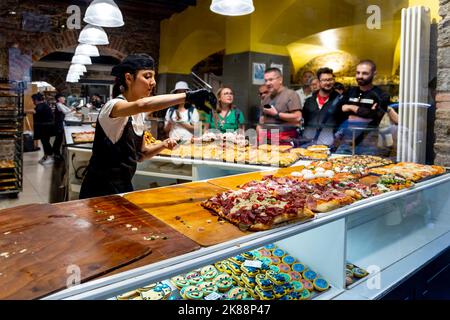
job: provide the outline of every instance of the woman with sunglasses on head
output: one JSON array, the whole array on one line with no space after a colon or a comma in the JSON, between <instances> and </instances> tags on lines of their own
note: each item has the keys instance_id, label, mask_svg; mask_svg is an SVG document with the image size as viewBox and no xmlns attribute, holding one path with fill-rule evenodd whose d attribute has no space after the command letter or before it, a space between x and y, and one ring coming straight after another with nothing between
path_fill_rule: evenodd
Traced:
<instances>
[{"instance_id":1,"label":"woman with sunglasses on head","mask_svg":"<svg viewBox=\"0 0 450 320\"><path fill-rule=\"evenodd\" d=\"M234 94L231 88L227 87L223 87L218 90L216 95L218 100L216 110L212 112L208 115L206 119L205 130L213 129L218 130L222 133L229 131L236 131L239 129L242 133L245 129L244 125L245 121L244 115L240 109L233 105L234 98Z\"/></svg>"},{"instance_id":2,"label":"woman with sunglasses on head","mask_svg":"<svg viewBox=\"0 0 450 320\"><path fill-rule=\"evenodd\" d=\"M204 89L182 93L156 96L151 95L156 85L155 76L155 63L152 57L146 54L132 54L127 57L118 65L113 68L111 74L116 77L116 83L113 92L114 99L107 102L101 110L97 122L92 154L82 185L80 193L80 199L124 193L133 191L132 180L137 168L137 162L153 157L166 148L173 149L176 145L176 141L168 139L159 144L146 146L144 142L144 118L146 113L165 109L171 106L186 102L200 105L211 98L212 93Z\"/></svg>"}]
</instances>

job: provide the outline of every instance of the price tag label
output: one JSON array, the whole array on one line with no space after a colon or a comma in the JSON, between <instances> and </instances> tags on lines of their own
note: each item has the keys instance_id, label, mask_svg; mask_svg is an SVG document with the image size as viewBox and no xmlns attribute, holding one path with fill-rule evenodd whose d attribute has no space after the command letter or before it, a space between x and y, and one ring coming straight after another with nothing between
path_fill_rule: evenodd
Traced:
<instances>
[{"instance_id":1,"label":"price tag label","mask_svg":"<svg viewBox=\"0 0 450 320\"><path fill-rule=\"evenodd\" d=\"M210 301L214 300L218 300L222 298L223 296L221 294L214 292L210 294L203 299Z\"/></svg>"},{"instance_id":2,"label":"price tag label","mask_svg":"<svg viewBox=\"0 0 450 320\"><path fill-rule=\"evenodd\" d=\"M259 269L262 267L262 262L258 260L247 260L244 262L244 266L249 267L251 267Z\"/></svg>"}]
</instances>

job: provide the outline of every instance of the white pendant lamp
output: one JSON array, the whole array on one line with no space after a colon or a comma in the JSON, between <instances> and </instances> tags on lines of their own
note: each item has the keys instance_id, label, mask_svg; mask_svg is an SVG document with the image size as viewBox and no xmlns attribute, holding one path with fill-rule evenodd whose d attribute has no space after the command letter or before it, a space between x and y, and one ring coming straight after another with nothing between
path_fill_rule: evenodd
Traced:
<instances>
[{"instance_id":1,"label":"white pendant lamp","mask_svg":"<svg viewBox=\"0 0 450 320\"><path fill-rule=\"evenodd\" d=\"M73 72L82 73L87 72L87 70L85 66L81 64L72 64L69 69L69 72Z\"/></svg>"},{"instance_id":2,"label":"white pendant lamp","mask_svg":"<svg viewBox=\"0 0 450 320\"><path fill-rule=\"evenodd\" d=\"M92 25L88 24L83 29L80 34L78 39L79 43L85 44L96 45L107 45L109 44L108 37L106 33L102 27Z\"/></svg>"},{"instance_id":3,"label":"white pendant lamp","mask_svg":"<svg viewBox=\"0 0 450 320\"><path fill-rule=\"evenodd\" d=\"M92 62L89 56L81 55L74 55L71 62L73 63L71 64L78 64L87 65L91 65L92 63Z\"/></svg>"},{"instance_id":4,"label":"white pendant lamp","mask_svg":"<svg viewBox=\"0 0 450 320\"><path fill-rule=\"evenodd\" d=\"M86 11L83 21L92 25L103 27L120 27L124 25L122 14L119 8L113 0L94 0L89 6Z\"/></svg>"},{"instance_id":5,"label":"white pendant lamp","mask_svg":"<svg viewBox=\"0 0 450 320\"><path fill-rule=\"evenodd\" d=\"M218 14L229 16L239 16L248 14L252 13L255 9L252 0L212 0L212 3L210 7L210 10Z\"/></svg>"},{"instance_id":6,"label":"white pendant lamp","mask_svg":"<svg viewBox=\"0 0 450 320\"><path fill-rule=\"evenodd\" d=\"M80 44L76 47L75 54L76 55L83 55L91 57L96 57L100 56L98 49L95 45L85 44Z\"/></svg>"}]
</instances>

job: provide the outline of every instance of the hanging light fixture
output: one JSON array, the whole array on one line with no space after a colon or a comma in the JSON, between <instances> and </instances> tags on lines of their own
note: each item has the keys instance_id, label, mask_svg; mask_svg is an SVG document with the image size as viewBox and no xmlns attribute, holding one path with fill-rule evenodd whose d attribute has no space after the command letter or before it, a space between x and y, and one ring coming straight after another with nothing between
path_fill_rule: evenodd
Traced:
<instances>
[{"instance_id":1,"label":"hanging light fixture","mask_svg":"<svg viewBox=\"0 0 450 320\"><path fill-rule=\"evenodd\" d=\"M68 74L66 78L66 82L78 82L80 78L80 76Z\"/></svg>"},{"instance_id":2,"label":"hanging light fixture","mask_svg":"<svg viewBox=\"0 0 450 320\"><path fill-rule=\"evenodd\" d=\"M252 0L212 0L212 3L210 7L210 10L218 14L229 16L239 16L248 14L252 13L255 9Z\"/></svg>"},{"instance_id":3,"label":"hanging light fixture","mask_svg":"<svg viewBox=\"0 0 450 320\"><path fill-rule=\"evenodd\" d=\"M92 62L89 56L81 55L74 55L71 62L73 63L71 64L78 64L87 65L91 65L92 63Z\"/></svg>"},{"instance_id":4,"label":"hanging light fixture","mask_svg":"<svg viewBox=\"0 0 450 320\"><path fill-rule=\"evenodd\" d=\"M83 55L91 57L96 57L100 56L98 49L95 45L85 44L80 44L76 47L75 54L76 55Z\"/></svg>"},{"instance_id":5,"label":"hanging light fixture","mask_svg":"<svg viewBox=\"0 0 450 320\"><path fill-rule=\"evenodd\" d=\"M85 44L96 45L107 45L109 44L108 37L106 33L102 27L92 25L88 24L83 29L80 34L78 39L79 43Z\"/></svg>"},{"instance_id":6,"label":"hanging light fixture","mask_svg":"<svg viewBox=\"0 0 450 320\"><path fill-rule=\"evenodd\" d=\"M83 21L92 25L103 27L120 27L124 25L122 14L119 8L113 0L94 0L89 6L86 11Z\"/></svg>"},{"instance_id":7,"label":"hanging light fixture","mask_svg":"<svg viewBox=\"0 0 450 320\"><path fill-rule=\"evenodd\" d=\"M77 73L83 72L81 73L87 72L87 70L85 66L81 64L72 64L69 69L69 72L79 72Z\"/></svg>"}]
</instances>

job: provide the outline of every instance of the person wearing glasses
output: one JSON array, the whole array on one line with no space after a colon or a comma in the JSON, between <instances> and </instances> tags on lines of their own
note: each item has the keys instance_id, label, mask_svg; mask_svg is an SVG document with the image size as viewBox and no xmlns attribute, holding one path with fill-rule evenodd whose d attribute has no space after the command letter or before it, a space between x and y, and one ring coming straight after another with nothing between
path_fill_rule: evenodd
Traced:
<instances>
[{"instance_id":1,"label":"person wearing glasses","mask_svg":"<svg viewBox=\"0 0 450 320\"><path fill-rule=\"evenodd\" d=\"M304 105L306 100L312 93L310 84L310 80L314 78L315 76L313 72L309 70L306 71L302 73L302 87L298 90L296 92L299 96L302 108Z\"/></svg>"},{"instance_id":2,"label":"person wearing glasses","mask_svg":"<svg viewBox=\"0 0 450 320\"><path fill-rule=\"evenodd\" d=\"M342 112L340 109L340 104L343 97L334 90L335 78L332 69L326 67L318 69L317 74L320 85L320 89L312 94L312 96L306 99L305 104L302 110L305 128L303 134L304 142L303 147L314 145L323 145L332 146L334 143L334 135L342 120Z\"/></svg>"},{"instance_id":3,"label":"person wearing glasses","mask_svg":"<svg viewBox=\"0 0 450 320\"><path fill-rule=\"evenodd\" d=\"M205 130L207 131L211 129L219 130L222 133L233 131L233 132L239 130L242 134L245 129L244 125L245 121L244 115L240 109L236 107L233 103L234 99L234 94L231 88L227 87L222 87L217 91L216 95L218 100L216 110L207 115L205 126Z\"/></svg>"},{"instance_id":4,"label":"person wearing glasses","mask_svg":"<svg viewBox=\"0 0 450 320\"><path fill-rule=\"evenodd\" d=\"M283 79L281 70L277 68L270 68L265 71L264 80L269 93L262 102L261 110L261 114L258 127L257 126L258 137L260 144L267 143L278 143L282 145L291 145L299 138L298 130L302 117L300 99L295 91L287 88L283 84Z\"/></svg>"}]
</instances>

